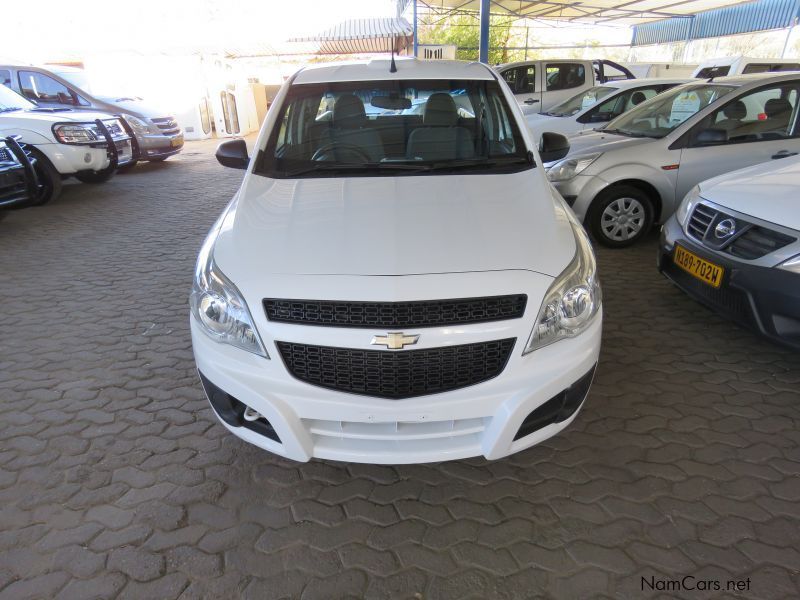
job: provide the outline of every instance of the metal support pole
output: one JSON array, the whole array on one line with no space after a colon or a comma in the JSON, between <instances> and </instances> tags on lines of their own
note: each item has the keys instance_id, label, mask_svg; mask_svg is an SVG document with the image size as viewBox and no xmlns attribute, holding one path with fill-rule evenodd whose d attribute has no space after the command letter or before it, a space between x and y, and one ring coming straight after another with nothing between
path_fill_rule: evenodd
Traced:
<instances>
[{"instance_id":1,"label":"metal support pole","mask_svg":"<svg viewBox=\"0 0 800 600\"><path fill-rule=\"evenodd\" d=\"M479 61L488 64L489 60L488 56L489 44L490 9L490 0L480 0L480 8L479 49Z\"/></svg>"},{"instance_id":2,"label":"metal support pole","mask_svg":"<svg viewBox=\"0 0 800 600\"><path fill-rule=\"evenodd\" d=\"M797 17L792 22L792 23L788 29L781 55L781 59L785 58L788 49L790 38L792 34L794 28L797 23Z\"/></svg>"},{"instance_id":3,"label":"metal support pole","mask_svg":"<svg viewBox=\"0 0 800 600\"><path fill-rule=\"evenodd\" d=\"M529 36L529 26L526 26L526 34L525 51L524 60L526 61L528 60L528 56Z\"/></svg>"},{"instance_id":4,"label":"metal support pole","mask_svg":"<svg viewBox=\"0 0 800 600\"><path fill-rule=\"evenodd\" d=\"M418 31L417 8L417 0L413 0L413 56L416 57L418 56Z\"/></svg>"}]
</instances>

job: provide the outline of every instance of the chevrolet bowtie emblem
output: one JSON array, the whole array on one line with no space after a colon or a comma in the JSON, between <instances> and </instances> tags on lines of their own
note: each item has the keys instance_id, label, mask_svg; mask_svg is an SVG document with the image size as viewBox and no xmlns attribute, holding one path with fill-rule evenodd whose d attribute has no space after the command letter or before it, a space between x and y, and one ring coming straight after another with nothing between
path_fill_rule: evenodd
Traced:
<instances>
[{"instance_id":1,"label":"chevrolet bowtie emblem","mask_svg":"<svg viewBox=\"0 0 800 600\"><path fill-rule=\"evenodd\" d=\"M385 335L379 335L372 338L371 345L382 345L392 350L399 350L404 348L404 346L416 344L420 336L418 335L406 335L402 332L390 332Z\"/></svg>"}]
</instances>

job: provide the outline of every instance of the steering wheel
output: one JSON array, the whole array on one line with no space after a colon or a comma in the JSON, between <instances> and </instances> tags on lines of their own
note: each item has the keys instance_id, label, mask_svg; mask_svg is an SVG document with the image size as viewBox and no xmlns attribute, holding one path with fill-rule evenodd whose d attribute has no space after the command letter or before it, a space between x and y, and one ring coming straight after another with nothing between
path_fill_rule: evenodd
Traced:
<instances>
[{"instance_id":1,"label":"steering wheel","mask_svg":"<svg viewBox=\"0 0 800 600\"><path fill-rule=\"evenodd\" d=\"M341 156L340 152L346 156L348 152L352 156L356 157L356 159L366 163L372 162L371 157L360 147L356 145L339 142L332 142L322 146L315 151L311 158L312 161L330 161L339 159Z\"/></svg>"}]
</instances>

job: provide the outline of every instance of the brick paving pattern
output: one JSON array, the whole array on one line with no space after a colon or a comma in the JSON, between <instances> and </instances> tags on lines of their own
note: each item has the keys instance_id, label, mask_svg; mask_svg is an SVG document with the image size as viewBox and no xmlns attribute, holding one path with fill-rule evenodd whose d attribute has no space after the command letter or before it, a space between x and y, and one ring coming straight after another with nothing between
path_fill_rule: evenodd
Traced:
<instances>
[{"instance_id":1,"label":"brick paving pattern","mask_svg":"<svg viewBox=\"0 0 800 600\"><path fill-rule=\"evenodd\" d=\"M604 345L596 381L584 412L562 436L496 463L478 459L418 466L371 466L318 461L296 464L244 444L217 424L197 382L189 341L187 298L196 253L206 231L236 188L242 173L218 166L212 156L214 142L197 142L167 163L144 165L101 186L70 184L56 203L11 214L0 226L0 598L391 598L658 597L658 592L642 591L642 579L752 580L743 598L798 597L800 585L800 356L767 342L712 314L673 288L654 270L656 239L629 251L599 251L606 315ZM688 591L684 597L699 598L714 594Z\"/></svg>"}]
</instances>

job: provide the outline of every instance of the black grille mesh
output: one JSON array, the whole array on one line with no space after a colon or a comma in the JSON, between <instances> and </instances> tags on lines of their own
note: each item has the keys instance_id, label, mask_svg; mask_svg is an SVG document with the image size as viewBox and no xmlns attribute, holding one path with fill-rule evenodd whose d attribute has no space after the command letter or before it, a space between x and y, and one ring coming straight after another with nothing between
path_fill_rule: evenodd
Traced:
<instances>
[{"instance_id":1,"label":"black grille mesh","mask_svg":"<svg viewBox=\"0 0 800 600\"><path fill-rule=\"evenodd\" d=\"M269 298L264 300L265 311L270 321L309 325L360 328L400 328L445 326L522 318L528 296L521 294L500 296L429 301L389 302L363 302L279 299Z\"/></svg>"},{"instance_id":2,"label":"black grille mesh","mask_svg":"<svg viewBox=\"0 0 800 600\"><path fill-rule=\"evenodd\" d=\"M289 371L296 378L310 384L338 391L392 399L399 399L444 392L470 386L495 377L503 371L514 346L515 338L431 349L400 351L365 350L309 345L277 341L276 344Z\"/></svg>"}]
</instances>

